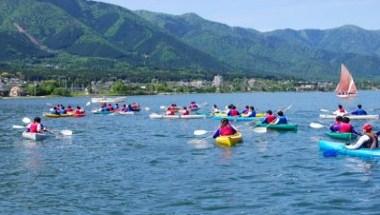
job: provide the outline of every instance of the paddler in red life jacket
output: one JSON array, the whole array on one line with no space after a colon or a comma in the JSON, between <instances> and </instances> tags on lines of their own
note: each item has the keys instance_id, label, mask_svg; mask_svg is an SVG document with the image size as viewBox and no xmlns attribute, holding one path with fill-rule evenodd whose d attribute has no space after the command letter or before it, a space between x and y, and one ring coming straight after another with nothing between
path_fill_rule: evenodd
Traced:
<instances>
[{"instance_id":1,"label":"paddler in red life jacket","mask_svg":"<svg viewBox=\"0 0 380 215\"><path fill-rule=\"evenodd\" d=\"M347 114L348 113L343 107L340 103L338 106L338 109L334 112L332 113L335 115L339 115L343 116Z\"/></svg>"},{"instance_id":2,"label":"paddler in red life jacket","mask_svg":"<svg viewBox=\"0 0 380 215\"><path fill-rule=\"evenodd\" d=\"M228 116L237 117L235 116L240 116L240 114L237 109L233 104L231 107L231 108L227 114Z\"/></svg>"},{"instance_id":3,"label":"paddler in red life jacket","mask_svg":"<svg viewBox=\"0 0 380 215\"><path fill-rule=\"evenodd\" d=\"M364 148L375 149L379 147L378 144L378 138L376 134L372 131L373 127L369 124L367 123L363 125L363 135L359 138L355 144L346 146L344 146L348 149L357 149Z\"/></svg>"},{"instance_id":4,"label":"paddler in red life jacket","mask_svg":"<svg viewBox=\"0 0 380 215\"><path fill-rule=\"evenodd\" d=\"M74 109L70 106L72 105L68 105L67 109L65 110L69 113L74 111Z\"/></svg>"},{"instance_id":5,"label":"paddler in red life jacket","mask_svg":"<svg viewBox=\"0 0 380 215\"><path fill-rule=\"evenodd\" d=\"M216 138L220 136L226 136L233 135L237 133L237 130L229 123L228 119L225 118L221 120L221 124L219 128L215 133L214 132L213 138Z\"/></svg>"},{"instance_id":6,"label":"paddler in red life jacket","mask_svg":"<svg viewBox=\"0 0 380 215\"><path fill-rule=\"evenodd\" d=\"M112 112L114 111L114 109L112 105L113 104L108 104L107 111Z\"/></svg>"},{"instance_id":7,"label":"paddler in red life jacket","mask_svg":"<svg viewBox=\"0 0 380 215\"><path fill-rule=\"evenodd\" d=\"M166 115L175 115L177 111L176 104L172 104L167 108Z\"/></svg>"},{"instance_id":8,"label":"paddler in red life jacket","mask_svg":"<svg viewBox=\"0 0 380 215\"><path fill-rule=\"evenodd\" d=\"M276 116L273 114L271 110L268 110L266 113L264 120L261 122L264 124L268 124L272 123L276 120Z\"/></svg>"},{"instance_id":9,"label":"paddler in red life jacket","mask_svg":"<svg viewBox=\"0 0 380 215\"><path fill-rule=\"evenodd\" d=\"M199 107L196 103L195 101L192 101L189 106L189 109L193 111L194 110L198 110L199 108Z\"/></svg>"},{"instance_id":10,"label":"paddler in red life jacket","mask_svg":"<svg viewBox=\"0 0 380 215\"><path fill-rule=\"evenodd\" d=\"M27 128L27 132L34 133L41 133L45 130L46 130L42 124L41 123L41 118L39 117L35 117L32 123L28 124L26 128Z\"/></svg>"},{"instance_id":11,"label":"paddler in red life jacket","mask_svg":"<svg viewBox=\"0 0 380 215\"><path fill-rule=\"evenodd\" d=\"M360 135L359 133L355 131L353 127L350 123L350 119L347 117L343 117L342 120L342 122L340 123L338 132L341 133L352 133Z\"/></svg>"},{"instance_id":12,"label":"paddler in red life jacket","mask_svg":"<svg viewBox=\"0 0 380 215\"><path fill-rule=\"evenodd\" d=\"M75 114L82 114L86 112L79 106L77 106L75 112Z\"/></svg>"},{"instance_id":13,"label":"paddler in red life jacket","mask_svg":"<svg viewBox=\"0 0 380 215\"><path fill-rule=\"evenodd\" d=\"M181 110L181 114L184 115L190 115L190 112L187 107L183 107L183 110Z\"/></svg>"}]
</instances>

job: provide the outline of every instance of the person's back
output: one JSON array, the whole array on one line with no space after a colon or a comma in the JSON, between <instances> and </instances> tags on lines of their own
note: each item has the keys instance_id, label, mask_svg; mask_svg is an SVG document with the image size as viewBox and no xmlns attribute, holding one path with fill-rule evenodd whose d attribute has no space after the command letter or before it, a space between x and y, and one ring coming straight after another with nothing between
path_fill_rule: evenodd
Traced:
<instances>
[{"instance_id":1,"label":"person's back","mask_svg":"<svg viewBox=\"0 0 380 215\"><path fill-rule=\"evenodd\" d=\"M362 106L360 104L356 107L358 108L354 111L350 113L353 115L367 115L367 113L363 108L362 110Z\"/></svg>"},{"instance_id":2,"label":"person's back","mask_svg":"<svg viewBox=\"0 0 380 215\"><path fill-rule=\"evenodd\" d=\"M353 126L350 123L350 119L347 117L343 117L343 118L339 126L339 128L338 132L343 133L355 133L355 134L358 132L354 131L354 130Z\"/></svg>"},{"instance_id":3,"label":"person's back","mask_svg":"<svg viewBox=\"0 0 380 215\"><path fill-rule=\"evenodd\" d=\"M339 115L343 116L343 115L347 114L347 112L343 107L343 106L339 104L338 107L338 108L334 113L335 115Z\"/></svg>"},{"instance_id":4,"label":"person's back","mask_svg":"<svg viewBox=\"0 0 380 215\"><path fill-rule=\"evenodd\" d=\"M330 131L333 132L338 132L339 130L339 128L343 118L342 116L338 116L337 115L336 120L330 127Z\"/></svg>"},{"instance_id":5,"label":"person's back","mask_svg":"<svg viewBox=\"0 0 380 215\"><path fill-rule=\"evenodd\" d=\"M190 115L190 111L186 108L188 107L183 107L182 114L183 115Z\"/></svg>"},{"instance_id":6,"label":"person's back","mask_svg":"<svg viewBox=\"0 0 380 215\"><path fill-rule=\"evenodd\" d=\"M378 138L376 134L372 132L372 127L370 124L366 123L363 127L363 135L359 138L355 144L349 145L345 147L348 149L356 149L365 148L374 149L379 147L378 144Z\"/></svg>"},{"instance_id":7,"label":"person's back","mask_svg":"<svg viewBox=\"0 0 380 215\"><path fill-rule=\"evenodd\" d=\"M41 133L43 129L43 127L41 123L41 119L38 117L36 117L33 122L27 125L27 132L34 133Z\"/></svg>"},{"instance_id":8,"label":"person's back","mask_svg":"<svg viewBox=\"0 0 380 215\"><path fill-rule=\"evenodd\" d=\"M237 110L235 106L234 105L228 113L228 116L234 116L232 117L236 116L239 116L240 114Z\"/></svg>"},{"instance_id":9,"label":"person's back","mask_svg":"<svg viewBox=\"0 0 380 215\"><path fill-rule=\"evenodd\" d=\"M222 119L221 122L220 128L214 133L213 138L216 138L220 136L228 136L233 135L237 133L237 130L229 123L228 119Z\"/></svg>"},{"instance_id":10,"label":"person's back","mask_svg":"<svg viewBox=\"0 0 380 215\"><path fill-rule=\"evenodd\" d=\"M274 124L287 124L288 122L287 118L282 111L279 111L277 115L278 115L278 116Z\"/></svg>"},{"instance_id":11,"label":"person's back","mask_svg":"<svg viewBox=\"0 0 380 215\"><path fill-rule=\"evenodd\" d=\"M276 116L274 115L273 114L271 110L268 110L266 113L266 115L263 121L261 122L264 124L269 124L275 121L276 120Z\"/></svg>"}]
</instances>

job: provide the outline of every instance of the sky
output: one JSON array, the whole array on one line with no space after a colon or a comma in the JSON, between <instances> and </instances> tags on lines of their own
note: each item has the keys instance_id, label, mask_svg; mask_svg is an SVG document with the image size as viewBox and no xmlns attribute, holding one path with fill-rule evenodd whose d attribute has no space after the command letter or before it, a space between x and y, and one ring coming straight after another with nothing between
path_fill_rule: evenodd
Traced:
<instances>
[{"instance_id":1,"label":"sky","mask_svg":"<svg viewBox=\"0 0 380 215\"><path fill-rule=\"evenodd\" d=\"M206 19L227 24L231 26L236 26L252 28L262 31L267 31L286 28L299 29L327 29L349 24L356 25L363 28L373 30L380 30L380 0L95 0L119 5L132 10L140 10L140 9L177 15L191 12L197 14Z\"/></svg>"}]
</instances>

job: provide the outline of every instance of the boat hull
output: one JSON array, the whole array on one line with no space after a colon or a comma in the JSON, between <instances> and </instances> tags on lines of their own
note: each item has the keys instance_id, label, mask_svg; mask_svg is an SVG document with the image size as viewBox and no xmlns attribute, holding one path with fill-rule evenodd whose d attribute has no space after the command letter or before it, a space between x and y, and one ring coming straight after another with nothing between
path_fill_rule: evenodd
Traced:
<instances>
[{"instance_id":1,"label":"boat hull","mask_svg":"<svg viewBox=\"0 0 380 215\"><path fill-rule=\"evenodd\" d=\"M269 124L257 123L256 126L259 127L266 127L268 129L282 131L296 131L298 130L298 126L299 125L290 123L286 124Z\"/></svg>"},{"instance_id":2,"label":"boat hull","mask_svg":"<svg viewBox=\"0 0 380 215\"><path fill-rule=\"evenodd\" d=\"M226 136L220 136L215 139L216 144L218 144L224 146L231 147L237 144L238 143L242 142L242 134L239 132L235 133L237 134Z\"/></svg>"},{"instance_id":3,"label":"boat hull","mask_svg":"<svg viewBox=\"0 0 380 215\"><path fill-rule=\"evenodd\" d=\"M357 135L356 135L352 133L347 133L331 132L326 132L328 133L324 133L329 137L334 139L345 140L353 140L357 138Z\"/></svg>"},{"instance_id":4,"label":"boat hull","mask_svg":"<svg viewBox=\"0 0 380 215\"><path fill-rule=\"evenodd\" d=\"M24 131L22 134L22 137L26 139L37 141L40 141L46 139L48 136L46 134L38 133L32 133Z\"/></svg>"},{"instance_id":5,"label":"boat hull","mask_svg":"<svg viewBox=\"0 0 380 215\"><path fill-rule=\"evenodd\" d=\"M351 120L362 120L375 119L379 119L379 115L344 115L347 117ZM320 118L325 119L335 119L337 115L325 114L320 114Z\"/></svg>"},{"instance_id":6,"label":"boat hull","mask_svg":"<svg viewBox=\"0 0 380 215\"><path fill-rule=\"evenodd\" d=\"M372 149L374 150L366 149L358 149L354 150L348 149L346 148L344 143L333 142L322 140L319 143L320 150L326 152L333 152L338 154L351 156L360 157L375 157L380 158L380 149Z\"/></svg>"}]
</instances>

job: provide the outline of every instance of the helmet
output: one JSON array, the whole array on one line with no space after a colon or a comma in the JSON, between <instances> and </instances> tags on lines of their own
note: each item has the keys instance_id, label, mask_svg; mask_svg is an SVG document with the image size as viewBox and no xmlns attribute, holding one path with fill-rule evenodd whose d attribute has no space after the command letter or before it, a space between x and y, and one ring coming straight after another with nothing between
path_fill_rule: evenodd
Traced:
<instances>
[{"instance_id":1,"label":"helmet","mask_svg":"<svg viewBox=\"0 0 380 215\"><path fill-rule=\"evenodd\" d=\"M368 132L372 131L372 127L373 128L371 124L366 123L366 124L363 125L363 131L364 129L367 133Z\"/></svg>"}]
</instances>

